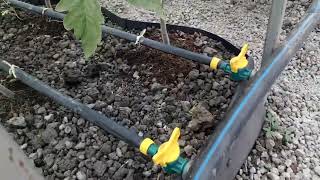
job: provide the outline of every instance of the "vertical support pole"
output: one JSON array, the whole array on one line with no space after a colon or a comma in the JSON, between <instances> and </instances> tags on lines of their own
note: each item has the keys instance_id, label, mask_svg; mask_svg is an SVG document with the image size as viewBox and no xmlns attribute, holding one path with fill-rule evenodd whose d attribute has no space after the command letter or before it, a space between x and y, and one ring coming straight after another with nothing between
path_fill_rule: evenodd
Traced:
<instances>
[{"instance_id":1,"label":"vertical support pole","mask_svg":"<svg viewBox=\"0 0 320 180\"><path fill-rule=\"evenodd\" d=\"M274 51L279 45L279 38L281 31L283 23L283 20L285 12L287 0L273 0L272 5L271 13L270 13L268 26L266 36L264 47L263 57L262 58L261 67L263 67L269 63L267 60L269 56L271 56Z\"/></svg>"},{"instance_id":2,"label":"vertical support pole","mask_svg":"<svg viewBox=\"0 0 320 180\"><path fill-rule=\"evenodd\" d=\"M4 128L0 125L0 143L1 141L0 150L0 161L1 179L6 179L17 180L21 179L36 180L42 180L44 179L36 169L29 159L26 157L19 147L9 135Z\"/></svg>"}]
</instances>

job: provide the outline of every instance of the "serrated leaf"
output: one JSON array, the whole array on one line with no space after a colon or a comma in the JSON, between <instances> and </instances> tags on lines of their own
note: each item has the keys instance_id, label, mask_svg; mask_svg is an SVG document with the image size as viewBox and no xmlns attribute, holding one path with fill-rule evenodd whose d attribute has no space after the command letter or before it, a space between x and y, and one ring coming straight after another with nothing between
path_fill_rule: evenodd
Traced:
<instances>
[{"instance_id":1,"label":"serrated leaf","mask_svg":"<svg viewBox=\"0 0 320 180\"><path fill-rule=\"evenodd\" d=\"M104 18L101 11L101 8L97 0L61 0L56 7L57 12L62 12L67 11L67 15L64 18L63 22L65 29L69 30L73 30L75 35L77 39L81 40L81 41L85 56L87 58L94 54L95 50L97 49L97 45L100 43L102 36L102 31L101 26L104 22Z\"/></svg>"},{"instance_id":2,"label":"serrated leaf","mask_svg":"<svg viewBox=\"0 0 320 180\"><path fill-rule=\"evenodd\" d=\"M155 12L162 18L165 19L165 14L162 3L162 0L126 0L130 3L135 6L144 8L145 9Z\"/></svg>"}]
</instances>

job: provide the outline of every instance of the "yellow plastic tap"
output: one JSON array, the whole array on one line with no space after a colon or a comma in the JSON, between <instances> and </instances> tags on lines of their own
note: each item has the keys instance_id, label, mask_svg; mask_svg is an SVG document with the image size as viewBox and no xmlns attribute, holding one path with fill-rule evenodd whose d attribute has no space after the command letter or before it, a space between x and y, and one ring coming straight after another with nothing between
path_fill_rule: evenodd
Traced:
<instances>
[{"instance_id":1,"label":"yellow plastic tap","mask_svg":"<svg viewBox=\"0 0 320 180\"><path fill-rule=\"evenodd\" d=\"M231 71L235 73L237 73L239 69L245 68L248 64L248 61L246 57L246 54L248 50L248 45L246 42L242 48L240 53L239 55L235 57L230 60Z\"/></svg>"},{"instance_id":2,"label":"yellow plastic tap","mask_svg":"<svg viewBox=\"0 0 320 180\"><path fill-rule=\"evenodd\" d=\"M179 158L180 152L180 148L178 142L178 141L180 134L180 130L179 128L175 128L169 140L161 145L160 146L157 153L152 158L155 164L160 165L163 167L166 167L168 163L174 162L175 161Z\"/></svg>"}]
</instances>

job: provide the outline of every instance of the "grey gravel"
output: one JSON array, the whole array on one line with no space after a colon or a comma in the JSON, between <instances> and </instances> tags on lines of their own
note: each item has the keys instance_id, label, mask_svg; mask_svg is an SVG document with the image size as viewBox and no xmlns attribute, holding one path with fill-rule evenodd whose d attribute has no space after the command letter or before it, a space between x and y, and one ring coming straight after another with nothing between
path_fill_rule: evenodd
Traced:
<instances>
[{"instance_id":1,"label":"grey gravel","mask_svg":"<svg viewBox=\"0 0 320 180\"><path fill-rule=\"evenodd\" d=\"M54 118L54 114L50 114L46 116L44 116L44 119L47 121L52 121Z\"/></svg>"},{"instance_id":2,"label":"grey gravel","mask_svg":"<svg viewBox=\"0 0 320 180\"><path fill-rule=\"evenodd\" d=\"M85 148L85 143L82 142L78 143L75 147L75 149L79 149L77 150Z\"/></svg>"},{"instance_id":3,"label":"grey gravel","mask_svg":"<svg viewBox=\"0 0 320 180\"><path fill-rule=\"evenodd\" d=\"M41 138L45 143L49 144L54 141L57 136L58 138L58 134L56 130L52 128L49 127L45 129L41 134Z\"/></svg>"},{"instance_id":4,"label":"grey gravel","mask_svg":"<svg viewBox=\"0 0 320 180\"><path fill-rule=\"evenodd\" d=\"M319 177L320 175L320 166L316 166L314 169L314 171Z\"/></svg>"},{"instance_id":5,"label":"grey gravel","mask_svg":"<svg viewBox=\"0 0 320 180\"><path fill-rule=\"evenodd\" d=\"M101 161L96 161L98 162L94 163L93 167L95 172L98 176L102 176L106 170L107 168L106 164Z\"/></svg>"},{"instance_id":6,"label":"grey gravel","mask_svg":"<svg viewBox=\"0 0 320 180\"><path fill-rule=\"evenodd\" d=\"M85 173L81 171L78 171L76 174L77 179L80 180L86 180L87 178Z\"/></svg>"},{"instance_id":7,"label":"grey gravel","mask_svg":"<svg viewBox=\"0 0 320 180\"><path fill-rule=\"evenodd\" d=\"M268 150L272 150L275 145L275 143L273 139L267 139L266 141L266 145L265 145Z\"/></svg>"}]
</instances>

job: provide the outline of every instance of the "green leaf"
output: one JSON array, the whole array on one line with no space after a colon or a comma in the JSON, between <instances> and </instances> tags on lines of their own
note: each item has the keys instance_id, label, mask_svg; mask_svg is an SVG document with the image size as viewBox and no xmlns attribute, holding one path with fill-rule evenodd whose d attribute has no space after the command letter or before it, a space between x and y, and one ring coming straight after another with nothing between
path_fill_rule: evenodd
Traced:
<instances>
[{"instance_id":1,"label":"green leaf","mask_svg":"<svg viewBox=\"0 0 320 180\"><path fill-rule=\"evenodd\" d=\"M101 11L101 8L97 0L61 0L56 7L56 11L61 12L67 11L67 15L64 18L63 22L65 29L69 30L73 30L75 35L77 39L81 40L81 41L85 56L87 58L94 54L95 50L97 49L97 45L100 43L102 36L102 31L101 26L104 22L104 18Z\"/></svg>"},{"instance_id":2,"label":"green leaf","mask_svg":"<svg viewBox=\"0 0 320 180\"><path fill-rule=\"evenodd\" d=\"M162 3L162 0L126 0L130 3L135 6L144 8L145 9L155 12L162 18L165 19L165 14Z\"/></svg>"}]
</instances>

